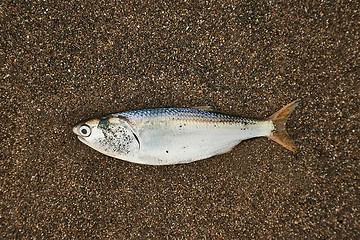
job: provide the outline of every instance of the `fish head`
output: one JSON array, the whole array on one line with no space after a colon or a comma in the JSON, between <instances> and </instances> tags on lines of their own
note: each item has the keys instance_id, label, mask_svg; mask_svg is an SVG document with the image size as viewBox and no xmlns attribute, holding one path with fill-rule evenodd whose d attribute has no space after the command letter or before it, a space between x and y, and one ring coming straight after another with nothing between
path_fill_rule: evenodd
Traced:
<instances>
[{"instance_id":1,"label":"fish head","mask_svg":"<svg viewBox=\"0 0 360 240\"><path fill-rule=\"evenodd\" d=\"M104 134L100 130L98 127L100 120L98 119L94 119L79 123L75 126L73 127L72 131L77 135L79 140L84 143L88 145L91 145L99 140L99 139L104 138Z\"/></svg>"},{"instance_id":2,"label":"fish head","mask_svg":"<svg viewBox=\"0 0 360 240\"><path fill-rule=\"evenodd\" d=\"M110 116L99 119L94 119L90 120L80 123L73 127L73 131L77 136L80 141L92 148L106 155L121 159L127 159L129 155L133 155L139 150L140 146L140 142L133 128L127 119L120 117L114 117Z\"/></svg>"}]
</instances>

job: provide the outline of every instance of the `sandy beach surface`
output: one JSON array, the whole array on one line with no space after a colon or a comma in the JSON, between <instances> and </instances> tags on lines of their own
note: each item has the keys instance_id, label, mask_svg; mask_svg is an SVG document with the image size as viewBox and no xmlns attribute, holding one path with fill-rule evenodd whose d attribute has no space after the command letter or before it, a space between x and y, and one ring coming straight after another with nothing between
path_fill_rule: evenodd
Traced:
<instances>
[{"instance_id":1,"label":"sandy beach surface","mask_svg":"<svg viewBox=\"0 0 360 240\"><path fill-rule=\"evenodd\" d=\"M0 239L359 239L359 171L359 4L355 1L314 1L310 5L286 1L100 1L5 1L0 2L0 123ZM296 98L302 101L288 122L288 129L299 150L293 154L265 137L244 141L229 153L187 165L163 166L137 165L105 156L81 143L70 129L79 121L113 112L151 107L187 107L209 105L220 111L255 118L265 118Z\"/></svg>"}]
</instances>

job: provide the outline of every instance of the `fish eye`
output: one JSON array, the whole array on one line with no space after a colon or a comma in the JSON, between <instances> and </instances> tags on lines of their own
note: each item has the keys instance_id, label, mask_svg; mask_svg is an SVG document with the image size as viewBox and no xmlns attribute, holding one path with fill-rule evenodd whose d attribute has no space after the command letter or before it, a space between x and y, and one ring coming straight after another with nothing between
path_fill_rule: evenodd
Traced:
<instances>
[{"instance_id":1,"label":"fish eye","mask_svg":"<svg viewBox=\"0 0 360 240\"><path fill-rule=\"evenodd\" d=\"M86 124L82 124L84 125L80 126L79 130L80 134L84 137L86 137L90 136L91 132L91 131L90 127Z\"/></svg>"}]
</instances>

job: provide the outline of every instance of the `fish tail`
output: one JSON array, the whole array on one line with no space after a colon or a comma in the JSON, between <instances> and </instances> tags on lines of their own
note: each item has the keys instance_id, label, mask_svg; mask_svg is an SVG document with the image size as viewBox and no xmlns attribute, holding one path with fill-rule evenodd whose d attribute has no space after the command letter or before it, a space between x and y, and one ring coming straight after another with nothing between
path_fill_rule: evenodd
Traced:
<instances>
[{"instance_id":1,"label":"fish tail","mask_svg":"<svg viewBox=\"0 0 360 240\"><path fill-rule=\"evenodd\" d=\"M295 100L285 106L268 118L274 124L274 128L275 128L272 132L268 137L270 139L276 142L292 152L296 152L296 147L293 141L289 136L286 130L286 121L290 115L294 110L297 106L300 100Z\"/></svg>"}]
</instances>

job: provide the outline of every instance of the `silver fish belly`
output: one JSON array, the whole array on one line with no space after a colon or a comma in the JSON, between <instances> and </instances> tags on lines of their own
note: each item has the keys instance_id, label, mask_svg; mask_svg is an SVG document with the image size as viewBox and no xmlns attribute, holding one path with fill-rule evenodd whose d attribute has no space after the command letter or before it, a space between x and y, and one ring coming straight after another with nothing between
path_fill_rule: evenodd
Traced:
<instances>
[{"instance_id":1,"label":"silver fish belly","mask_svg":"<svg viewBox=\"0 0 360 240\"><path fill-rule=\"evenodd\" d=\"M103 118L90 120L74 126L73 131L83 143L106 155L131 162L152 165L164 165L186 163L208 158L216 155L228 152L243 140L256 137L266 136L281 144L290 150L295 150L295 147L285 132L285 120L297 104L296 100L266 120L255 120L192 108L158 108L128 111L109 115Z\"/></svg>"}]
</instances>

